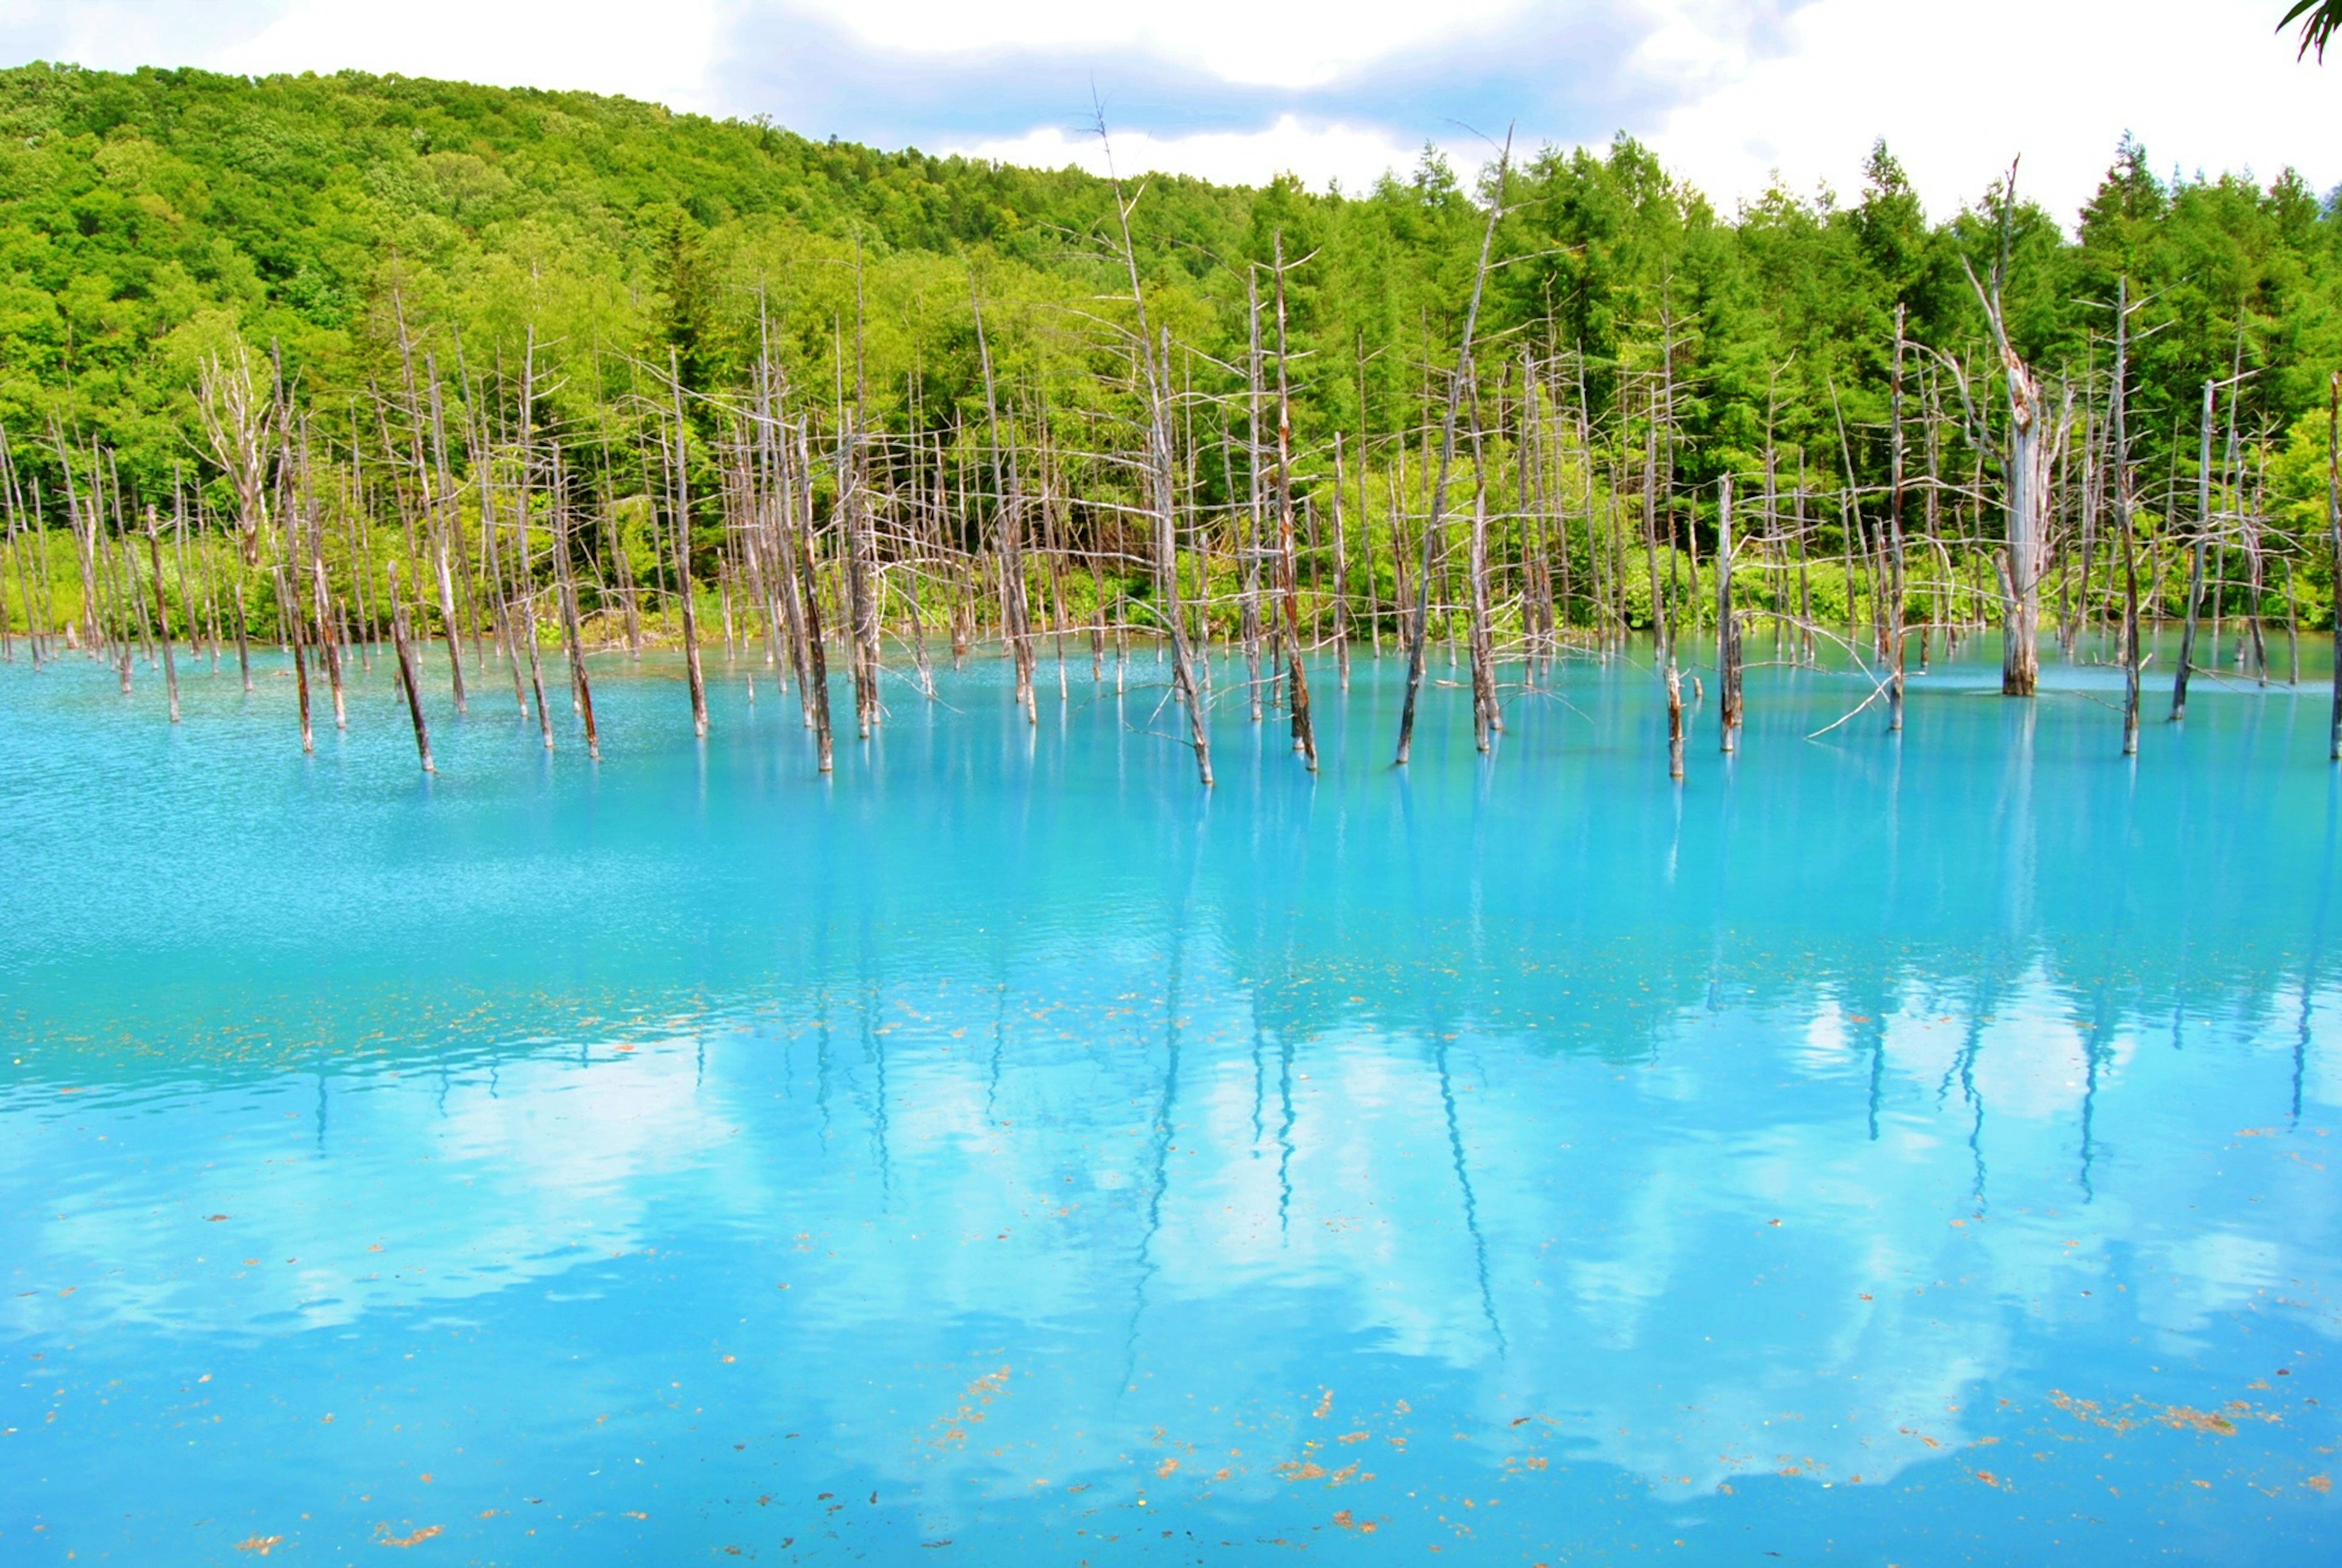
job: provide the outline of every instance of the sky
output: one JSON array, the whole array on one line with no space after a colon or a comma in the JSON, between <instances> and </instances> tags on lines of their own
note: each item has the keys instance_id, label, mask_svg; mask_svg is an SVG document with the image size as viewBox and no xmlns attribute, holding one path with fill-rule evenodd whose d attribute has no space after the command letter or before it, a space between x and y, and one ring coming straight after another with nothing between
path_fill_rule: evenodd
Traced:
<instances>
[{"instance_id":1,"label":"sky","mask_svg":"<svg viewBox=\"0 0 2342 1568\"><path fill-rule=\"evenodd\" d=\"M1624 130L1728 209L1778 185L1804 196L1826 188L1853 200L1869 145L1883 136L1939 218L1978 197L2019 157L2019 188L2071 221L2129 132L2161 174L2247 173L2265 180L2291 165L2322 193L2342 180L2342 55L2324 68L2275 30L2287 0L1446 0L1437 7L1385 0L1192 0L1168 8L1087 0L0 0L0 61L68 60L96 67L193 65L238 73L355 69L623 94L720 116L764 116L804 135L1055 165L1105 166L1096 120L1102 107L1116 165L1255 184L1282 172L1353 190L1414 165L1430 143L1466 174L1491 157L1509 128L1521 147L1599 145Z\"/></svg>"}]
</instances>

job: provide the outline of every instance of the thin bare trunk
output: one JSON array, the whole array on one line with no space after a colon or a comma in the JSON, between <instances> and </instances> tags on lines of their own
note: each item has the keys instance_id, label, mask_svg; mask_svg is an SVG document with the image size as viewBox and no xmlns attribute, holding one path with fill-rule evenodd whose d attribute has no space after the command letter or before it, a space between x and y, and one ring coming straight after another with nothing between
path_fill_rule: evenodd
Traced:
<instances>
[{"instance_id":1,"label":"thin bare trunk","mask_svg":"<svg viewBox=\"0 0 2342 1568\"><path fill-rule=\"evenodd\" d=\"M1417 702L1424 674L1428 627L1430 583L1435 562L1434 552L1446 503L1446 494L1455 459L1459 413L1473 380L1472 351L1496 229L1504 214L1504 197L1509 168L1509 131L1499 162L1461 340L1458 361L1451 384L1443 424L1441 454L1424 529L1414 621L1408 646L1408 663L1395 764L1404 766L1409 760Z\"/></svg>"}]
</instances>

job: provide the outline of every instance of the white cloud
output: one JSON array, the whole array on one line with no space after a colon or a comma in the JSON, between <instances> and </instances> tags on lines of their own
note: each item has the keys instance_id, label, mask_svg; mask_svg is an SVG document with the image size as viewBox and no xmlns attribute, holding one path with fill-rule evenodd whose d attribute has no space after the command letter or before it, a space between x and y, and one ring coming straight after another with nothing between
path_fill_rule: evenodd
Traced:
<instances>
[{"instance_id":1,"label":"white cloud","mask_svg":"<svg viewBox=\"0 0 2342 1568\"><path fill-rule=\"evenodd\" d=\"M1221 182L1261 182L1279 173L1293 173L1317 189L1338 178L1346 190L1362 190L1386 170L1410 168L1421 152L1378 126L1306 122L1289 113L1264 130L1161 135L1139 130L1112 132L1113 164L1125 176L1156 171L1187 175ZM945 149L1011 164L1052 168L1074 165L1102 174L1107 171L1106 154L1096 136L1046 126L1016 137L981 139Z\"/></svg>"},{"instance_id":2,"label":"white cloud","mask_svg":"<svg viewBox=\"0 0 2342 1568\"><path fill-rule=\"evenodd\" d=\"M1262 5L1255 0L1194 0L1168 10L1096 5L1095 0L996 0L982 5L943 0L808 0L806 5L875 46L928 54L975 53L1005 49L1113 51L1193 66L1222 81L1292 87L1321 85L1356 69L1461 30L1476 30L1521 16L1533 9L1529 0L1451 0L1436 8L1387 0Z\"/></svg>"},{"instance_id":3,"label":"white cloud","mask_svg":"<svg viewBox=\"0 0 2342 1568\"><path fill-rule=\"evenodd\" d=\"M1122 163L1253 183L1285 170L1358 188L1386 168L1409 168L1426 136L1443 142L1466 168L1482 154L1456 123L1495 127L1516 118L1524 143L1634 133L1723 205L1761 195L1776 172L1792 189L1855 191L1868 145L1886 137L1938 216L1976 197L2022 152L2024 189L2067 217L2093 188L2126 128L2140 135L2163 173L2248 169L2265 178L2292 161L2321 189L2342 178L2333 136L2342 67L2299 64L2275 27L2278 3L2207 6L2198 0L1973 0L1964 6L1913 6L1905 0L1456 0L1431 9L1384 0L1259 4L1199 0L1168 13L1068 0L415 0L396 7L335 0L0 0L0 51L101 65L194 64L242 72L365 69L619 93L717 114L768 114L809 135L852 133L850 104L756 72L761 55L801 39L816 59L844 52L860 69L850 101L907 82L879 119L887 139L1051 165L1099 165L1094 145L1067 123L1066 75L1089 75L1106 100L1153 105L1122 111L1116 147ZM966 104L980 92L993 130L971 134ZM1022 78L1027 58L1066 66Z\"/></svg>"},{"instance_id":4,"label":"white cloud","mask_svg":"<svg viewBox=\"0 0 2342 1568\"><path fill-rule=\"evenodd\" d=\"M224 0L213 5L157 4L155 0L0 0L0 64L15 65L37 58L108 69L124 69L141 65L168 66L204 64L225 44L247 35L265 24L276 6L268 0Z\"/></svg>"},{"instance_id":5,"label":"white cloud","mask_svg":"<svg viewBox=\"0 0 2342 1568\"><path fill-rule=\"evenodd\" d=\"M707 87L723 38L718 0L663 0L655 7L629 0L412 0L392 6L333 0L292 0L276 18L256 32L216 52L209 62L222 69L256 74L355 68L378 72L458 78L496 85L584 89L646 98L689 109L708 109Z\"/></svg>"},{"instance_id":6,"label":"white cloud","mask_svg":"<svg viewBox=\"0 0 2342 1568\"><path fill-rule=\"evenodd\" d=\"M2342 77L2295 61L2291 42L2272 33L2279 7L2187 4L2042 4L2037 0L1976 0L1958 7L1914 6L1893 0L1820 0L1788 22L1789 48L1777 57L1752 61L1712 91L1681 103L1646 132L1661 156L1721 200L1760 195L1776 169L1793 190L1825 181L1851 195L1871 140L1884 135L1938 217L1979 196L2020 153L2020 187L2068 220L2095 187L2125 130L2136 133L2167 175L2175 161L2189 172L2251 169L2265 179L2291 161L2321 185L2342 176L2333 143Z\"/></svg>"},{"instance_id":7,"label":"white cloud","mask_svg":"<svg viewBox=\"0 0 2342 1568\"><path fill-rule=\"evenodd\" d=\"M1679 92L1737 76L1746 70L1757 54L1756 25L1770 7L1754 7L1729 0L1643 0L1637 7L1649 29L1627 63L1630 69ZM1808 4L1810 0L1789 0L1792 5Z\"/></svg>"}]
</instances>

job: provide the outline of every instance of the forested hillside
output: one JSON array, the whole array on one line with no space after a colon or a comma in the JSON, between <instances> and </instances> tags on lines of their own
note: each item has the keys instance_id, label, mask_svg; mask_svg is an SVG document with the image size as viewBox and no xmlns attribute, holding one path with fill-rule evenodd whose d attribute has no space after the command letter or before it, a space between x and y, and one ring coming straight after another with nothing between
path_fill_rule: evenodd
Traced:
<instances>
[{"instance_id":1,"label":"forested hillside","mask_svg":"<svg viewBox=\"0 0 2342 1568\"><path fill-rule=\"evenodd\" d=\"M2036 378L2051 485L2044 570L2113 593L2113 541L2131 520L2152 570L2148 614L2177 606L2164 554L2200 532L2214 541L2217 592L2283 583L2287 619L2325 614L2325 384L2342 359L2342 209L2288 173L2164 178L2127 142L2086 212L2053 213L1995 189L1959 213L1927 215L1884 145L1856 193L1772 195L1726 214L1624 136L1603 151L1533 149L1470 190L1435 157L1357 193L1129 178L1128 263L1108 181L812 140L766 124L714 121L616 98L351 75L247 80L185 70L114 75L38 64L0 75L0 424L12 444L18 522L107 528L175 499L194 530L242 528L257 567L258 506L406 526L438 505L476 521L489 502L465 489L511 442L537 496L594 494L612 555L583 545L589 620L656 558L657 514L681 515L692 560L717 578L752 572L728 508L752 401L796 432L812 523L827 529L847 489L887 498L873 569L920 551L1002 552L1012 482L1055 490L1050 537L1106 596L1112 573L1147 593L1143 484L1147 365L1159 370L1181 512L1173 544L1240 585L1229 616L1258 622L1267 511L1296 493L1321 629L1336 436L1354 483L1355 616L1396 615L1406 572L1387 549L1431 516L1445 605L1462 604L1431 483L1452 392L1465 405L1448 514L1493 510L1496 618L1646 624L1660 564L1715 549L1718 479L1763 492L1752 534L1778 559L1837 556L1844 612L1895 525L1925 532L1946 575L1993 594L1987 552L2007 528L2010 357ZM2109 369L2118 288L2128 297L2124 458L2112 456ZM1489 203L1499 200L1469 385L1455 376ZM257 466L239 482L217 424L240 384ZM1278 456L1275 387L1289 388L1290 432ZM2003 356L1986 314L1997 287L2008 345Z\"/></svg>"},{"instance_id":2,"label":"forested hillside","mask_svg":"<svg viewBox=\"0 0 2342 1568\"><path fill-rule=\"evenodd\" d=\"M247 80L185 70L115 75L36 65L0 74L0 343L5 353L0 417L18 432L61 417L108 440L149 484L179 446L195 356L225 329L283 350L315 400L361 386L391 363L395 295L412 324L461 326L476 358L514 347L525 323L566 350L664 357L667 342L710 384L738 374L755 352L759 289L806 367L831 357L836 318L853 316L855 245L862 245L871 397L892 402L908 371L965 394L972 375L967 274L1005 300L1056 310L1005 316L998 331L1031 355L1082 333L1066 314L1116 283L1100 237L1112 201L1100 179L818 142L762 125L715 122L622 99L349 75ZM1738 215L1722 214L1623 137L1605 154L1546 152L1525 159L1512 180L1489 325L1551 355L1585 353L1595 395L1674 334L1686 480L1700 478L1760 444L1770 387L1779 437L1832 448L1831 383L1856 424L1876 424L1898 299L1916 341L1958 349L1983 331L1961 258L1988 268L2000 240L1990 202L1930 222L1883 147L1864 189L1836 202L1777 193ZM2029 360L2080 372L2105 335L2117 274L2149 298L2136 388L2144 430L2193 410L2200 380L2247 369L2246 425L2274 429L2320 405L2325 372L2342 358L2342 213L2291 176L2160 182L2142 149L2125 145L2084 215L2016 208L2009 266L2012 332ZM1372 429L1409 421L1429 362L1451 357L1479 227L1472 194L1431 161L1368 192L1315 195L1286 182L1254 191L1154 176L1133 214L1133 240L1182 342L1226 361L1242 355L1246 263L1266 262L1281 226L1288 256L1315 255L1290 275L1293 341L1315 355L1297 401L1304 427L1359 426L1357 366L1363 361Z\"/></svg>"}]
</instances>

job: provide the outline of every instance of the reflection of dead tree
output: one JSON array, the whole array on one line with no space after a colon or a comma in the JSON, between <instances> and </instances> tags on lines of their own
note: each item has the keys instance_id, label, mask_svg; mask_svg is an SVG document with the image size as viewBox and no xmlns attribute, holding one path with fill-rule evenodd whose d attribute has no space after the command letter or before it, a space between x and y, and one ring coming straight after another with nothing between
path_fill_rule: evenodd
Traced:
<instances>
[{"instance_id":1,"label":"reflection of dead tree","mask_svg":"<svg viewBox=\"0 0 2342 1568\"><path fill-rule=\"evenodd\" d=\"M1139 1327L1146 1303L1147 1288L1160 1267L1154 1250L1160 1235L1170 1169L1168 1163L1178 1101L1183 1018L1181 1011L1188 914L1195 891L1202 845L1201 833L1192 834L1184 884L1172 911L1166 949L1163 1023L1165 1051L1161 1093L1151 1119L1149 1144L1149 1183L1136 1255L1131 1313L1125 1337L1122 1391L1136 1389Z\"/></svg>"},{"instance_id":2,"label":"reflection of dead tree","mask_svg":"<svg viewBox=\"0 0 2342 1568\"><path fill-rule=\"evenodd\" d=\"M1504 1353L1506 1341L1496 1311L1488 1268L1486 1242L1478 1219L1476 1198L1466 1158L1449 1063L1449 1036L1443 1034L1433 1054L1453 1170L1458 1184L1466 1232L1475 1251L1476 1271L1484 1318L1490 1327L1500 1354Z\"/></svg>"},{"instance_id":3,"label":"reflection of dead tree","mask_svg":"<svg viewBox=\"0 0 2342 1568\"><path fill-rule=\"evenodd\" d=\"M250 352L239 339L226 357L215 351L199 364L196 405L212 454L236 494L239 534L244 562L248 568L258 564L261 540L268 524L268 479L277 444L274 388L255 379Z\"/></svg>"}]
</instances>

